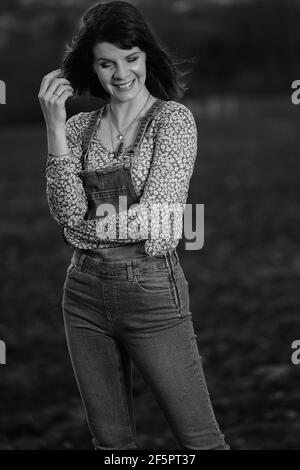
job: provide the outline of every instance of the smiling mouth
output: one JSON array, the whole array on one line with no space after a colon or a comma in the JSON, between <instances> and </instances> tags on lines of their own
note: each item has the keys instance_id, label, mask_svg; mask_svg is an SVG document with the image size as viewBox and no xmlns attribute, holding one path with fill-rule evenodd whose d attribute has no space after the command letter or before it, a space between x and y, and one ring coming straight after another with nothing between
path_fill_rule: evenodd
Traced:
<instances>
[{"instance_id":1,"label":"smiling mouth","mask_svg":"<svg viewBox=\"0 0 300 470\"><path fill-rule=\"evenodd\" d=\"M135 79L132 80L123 84L118 85L114 84L114 86L121 90L123 89L125 90L131 88L131 87L133 84L135 80Z\"/></svg>"}]
</instances>

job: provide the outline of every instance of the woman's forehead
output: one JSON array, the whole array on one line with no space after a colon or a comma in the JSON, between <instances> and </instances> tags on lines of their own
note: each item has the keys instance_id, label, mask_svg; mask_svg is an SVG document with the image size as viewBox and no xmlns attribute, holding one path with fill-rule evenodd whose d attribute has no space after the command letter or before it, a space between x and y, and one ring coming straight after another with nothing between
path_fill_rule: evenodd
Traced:
<instances>
[{"instance_id":1,"label":"woman's forehead","mask_svg":"<svg viewBox=\"0 0 300 470\"><path fill-rule=\"evenodd\" d=\"M140 48L137 46L135 46L129 49L123 49L111 43L107 42L97 42L93 47L93 51L96 59L104 58L102 59L126 57L130 55L138 52L142 52Z\"/></svg>"}]
</instances>

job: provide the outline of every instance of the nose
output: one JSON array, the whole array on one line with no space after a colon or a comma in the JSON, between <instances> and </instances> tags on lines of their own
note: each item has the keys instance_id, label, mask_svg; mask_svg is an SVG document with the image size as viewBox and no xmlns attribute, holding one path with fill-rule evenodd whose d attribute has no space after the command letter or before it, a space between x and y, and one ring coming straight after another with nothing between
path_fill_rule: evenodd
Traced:
<instances>
[{"instance_id":1,"label":"nose","mask_svg":"<svg viewBox=\"0 0 300 470\"><path fill-rule=\"evenodd\" d=\"M114 80L122 82L120 81L122 81L128 77L128 65L127 65L124 63L118 63L116 67L114 76Z\"/></svg>"}]
</instances>

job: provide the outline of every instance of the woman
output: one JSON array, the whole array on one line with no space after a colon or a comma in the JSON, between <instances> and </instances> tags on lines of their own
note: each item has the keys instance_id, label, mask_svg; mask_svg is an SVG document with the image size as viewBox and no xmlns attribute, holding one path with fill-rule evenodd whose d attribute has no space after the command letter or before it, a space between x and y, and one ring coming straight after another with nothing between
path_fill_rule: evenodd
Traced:
<instances>
[{"instance_id":1,"label":"woman","mask_svg":"<svg viewBox=\"0 0 300 470\"><path fill-rule=\"evenodd\" d=\"M64 238L74 250L65 281L62 304L66 335L72 364L85 410L95 449L137 449L132 399L131 360L135 363L160 404L181 449L228 449L215 418L206 386L189 307L188 283L181 267L176 249L182 229L182 217L197 151L197 131L195 121L189 109L174 99L182 96L185 87L180 83L177 69L168 54L158 44L141 13L128 2L113 1L94 5L83 15L83 22L63 60L62 68L46 75L42 80L39 98L46 122L49 153L46 166L47 196L52 217L61 225ZM86 92L106 101L99 110L80 113L66 120L65 102L68 98ZM165 216L170 217L173 230L164 231Z\"/></svg>"}]
</instances>

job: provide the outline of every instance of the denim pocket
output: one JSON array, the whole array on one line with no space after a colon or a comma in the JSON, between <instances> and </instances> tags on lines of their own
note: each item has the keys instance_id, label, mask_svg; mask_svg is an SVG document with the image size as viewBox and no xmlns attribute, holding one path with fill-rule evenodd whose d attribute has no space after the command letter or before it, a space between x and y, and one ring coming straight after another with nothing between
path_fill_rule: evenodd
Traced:
<instances>
[{"instance_id":1,"label":"denim pocket","mask_svg":"<svg viewBox=\"0 0 300 470\"><path fill-rule=\"evenodd\" d=\"M158 271L152 270L154 271L142 272L135 274L134 279L134 283L137 288L147 294L163 294L170 293L172 288L170 283L170 279L168 271Z\"/></svg>"},{"instance_id":2,"label":"denim pocket","mask_svg":"<svg viewBox=\"0 0 300 470\"><path fill-rule=\"evenodd\" d=\"M177 265L174 271L174 283L176 288L175 290L179 308L181 312L181 316L190 315L192 314L189 310L190 306L189 295L189 284L186 278L181 266Z\"/></svg>"},{"instance_id":3,"label":"denim pocket","mask_svg":"<svg viewBox=\"0 0 300 470\"><path fill-rule=\"evenodd\" d=\"M178 265L178 269L176 273L175 274L177 278L181 278L183 280L189 290L189 283L186 278L185 274L181 266L182 265Z\"/></svg>"},{"instance_id":4,"label":"denim pocket","mask_svg":"<svg viewBox=\"0 0 300 470\"><path fill-rule=\"evenodd\" d=\"M86 192L88 207L87 215L88 219L101 218L104 216L103 212L110 212L112 205L118 213L118 207L119 209L120 196L127 196L126 187L121 187L119 188L115 188L102 190L92 191ZM109 204L111 206L106 206Z\"/></svg>"}]
</instances>

